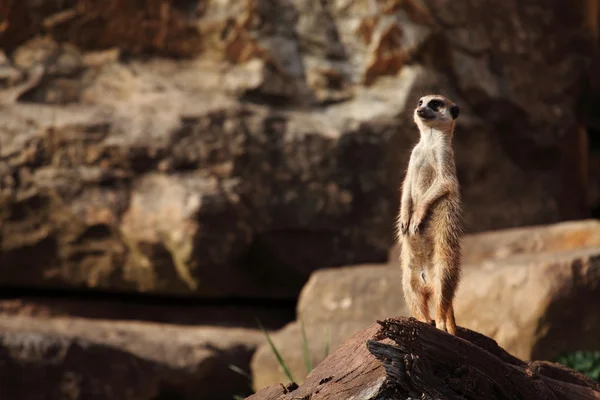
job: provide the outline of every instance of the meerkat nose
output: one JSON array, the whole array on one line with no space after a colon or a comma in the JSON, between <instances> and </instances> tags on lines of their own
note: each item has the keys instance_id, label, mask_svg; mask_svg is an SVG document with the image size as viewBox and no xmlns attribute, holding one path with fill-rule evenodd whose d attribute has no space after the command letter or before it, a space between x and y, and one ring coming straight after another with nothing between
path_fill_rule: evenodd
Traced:
<instances>
[{"instance_id":1,"label":"meerkat nose","mask_svg":"<svg viewBox=\"0 0 600 400\"><path fill-rule=\"evenodd\" d=\"M418 108L416 113L420 118L428 120L433 119L435 116L435 114L429 109L425 107L421 107L423 108Z\"/></svg>"}]
</instances>

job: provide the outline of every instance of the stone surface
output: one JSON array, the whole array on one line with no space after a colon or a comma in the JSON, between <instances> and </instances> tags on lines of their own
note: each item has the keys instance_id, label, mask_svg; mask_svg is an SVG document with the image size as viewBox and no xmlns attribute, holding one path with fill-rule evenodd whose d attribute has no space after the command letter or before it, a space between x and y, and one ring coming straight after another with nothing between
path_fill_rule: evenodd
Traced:
<instances>
[{"instance_id":1,"label":"stone surface","mask_svg":"<svg viewBox=\"0 0 600 400\"><path fill-rule=\"evenodd\" d=\"M489 260L500 260L521 255L532 256L549 252L566 251L590 247L600 247L600 220L590 220L570 221L547 225L540 225L484 232L473 234L465 235L462 242L463 264L477 264ZM399 263L400 248L396 243L390 250L388 263Z\"/></svg>"},{"instance_id":2,"label":"stone surface","mask_svg":"<svg viewBox=\"0 0 600 400\"><path fill-rule=\"evenodd\" d=\"M371 323L368 319L362 320L332 321L321 321L317 323L307 323L304 328L307 340L311 363L314 367L348 338L354 334L366 328ZM271 336L273 343L282 354L284 360L291 372L295 382L302 383L309 372L306 367L303 337L301 324L297 322L292 322ZM253 355L251 363L253 389L258 390L276 383L289 383L287 376L275 357L270 346L260 346Z\"/></svg>"},{"instance_id":3,"label":"stone surface","mask_svg":"<svg viewBox=\"0 0 600 400\"><path fill-rule=\"evenodd\" d=\"M596 22L590 23L588 0L532 1L525 4L464 0L451 2L438 0L325 2L314 0L193 1L115 0L99 3L86 0L20 2L4 1L0 23L0 178L0 281L11 286L102 289L175 295L294 298L315 268L385 261L392 242L399 187L416 133L411 120L412 107L423 92L440 91L462 106L456 137L457 168L462 187L467 231L473 232L583 217L589 212L588 196L599 184L585 176L584 121L578 109L588 79Z\"/></svg>"},{"instance_id":4,"label":"stone surface","mask_svg":"<svg viewBox=\"0 0 600 400\"><path fill-rule=\"evenodd\" d=\"M264 390L259 390L245 400L261 400L307 399L323 400L336 399L345 400L356 399L373 400L386 382L386 371L382 363L377 360L368 350L366 345L367 341L373 339L380 330L378 325L373 324L363 327L343 343L312 371L300 387L296 384L286 385L288 390L280 391L285 387L280 384L269 387ZM279 393L272 391L276 387L280 389ZM392 342L383 338L385 343ZM282 396L285 392L286 396Z\"/></svg>"},{"instance_id":5,"label":"stone surface","mask_svg":"<svg viewBox=\"0 0 600 400\"><path fill-rule=\"evenodd\" d=\"M548 225L542 225L485 232L466 236L463 242L464 264L477 264L490 260L499 260L512 258L520 256L534 257L539 254L543 258L545 254L556 252L565 252L587 248L600 248L600 220L591 220L570 221Z\"/></svg>"},{"instance_id":6,"label":"stone surface","mask_svg":"<svg viewBox=\"0 0 600 400\"><path fill-rule=\"evenodd\" d=\"M600 223L595 220L486 233L472 237L471 243L480 242L480 247L473 247L473 251L481 251L477 257L474 252L470 259L479 261L463 266L463 277L456 296L455 309L457 324L484 334L492 338L512 355L525 360L551 360L563 353L576 350L596 349L600 347L600 316L597 311L600 301L600 247L597 241L600 234ZM304 322L309 339L321 343L324 329L329 327L332 343L341 343L351 335L378 319L399 316L410 316L403 298L400 267L396 264L374 264L316 271L302 290L297 309L297 318ZM299 322L293 322L272 336L283 357L288 363L299 383L305 375L300 343ZM252 366L255 385L264 386L286 380L272 355L264 345L253 355ZM512 254L490 252L487 242L496 242L499 249L513 249ZM323 360L316 351L314 363ZM511 246L520 242L522 246L518 248Z\"/></svg>"},{"instance_id":7,"label":"stone surface","mask_svg":"<svg viewBox=\"0 0 600 400\"><path fill-rule=\"evenodd\" d=\"M0 318L5 315L16 316L45 317L77 317L90 319L113 320L131 320L182 325L193 325L231 327L258 328L257 320L268 330L280 329L295 318L295 302L284 303L278 302L263 304L224 302L204 304L192 301L156 299L150 300L126 298L119 298L115 296L108 298L64 297L34 297L19 296L0 299ZM2 291L2 297L10 295L6 291Z\"/></svg>"},{"instance_id":8,"label":"stone surface","mask_svg":"<svg viewBox=\"0 0 600 400\"><path fill-rule=\"evenodd\" d=\"M234 394L247 395L249 386L247 378L231 370L229 364L236 365L247 371L251 354L264 337L260 331L239 328L189 327L143 323L57 318L50 319L12 316L3 316L0 323L0 396L7 399L56 400L75 399L106 400L110 399L141 400L175 399L188 400L231 400Z\"/></svg>"}]
</instances>

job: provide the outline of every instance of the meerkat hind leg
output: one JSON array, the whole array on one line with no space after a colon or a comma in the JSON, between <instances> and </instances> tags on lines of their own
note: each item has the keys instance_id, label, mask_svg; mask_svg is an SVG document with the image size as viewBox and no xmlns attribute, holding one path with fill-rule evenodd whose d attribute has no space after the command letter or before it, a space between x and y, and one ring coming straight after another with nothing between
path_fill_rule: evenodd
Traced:
<instances>
[{"instance_id":1,"label":"meerkat hind leg","mask_svg":"<svg viewBox=\"0 0 600 400\"><path fill-rule=\"evenodd\" d=\"M402 270L403 268L403 279L402 281L405 300L413 316L418 320L422 322L430 323L431 319L429 311L429 302L431 295L431 291L424 282L422 276L422 271L415 267L414 262L410 254L405 254L403 257ZM403 253L408 253L410 252L403 249Z\"/></svg>"},{"instance_id":2,"label":"meerkat hind leg","mask_svg":"<svg viewBox=\"0 0 600 400\"><path fill-rule=\"evenodd\" d=\"M429 323L431 322L431 317L429 311L429 301L431 296L431 292L426 286L422 284L420 274L416 271L405 270L403 282L404 295L406 302L410 309L413 316L418 320L422 322Z\"/></svg>"},{"instance_id":3,"label":"meerkat hind leg","mask_svg":"<svg viewBox=\"0 0 600 400\"><path fill-rule=\"evenodd\" d=\"M453 305L451 302L447 315L446 322L447 332L453 335L456 335L456 325L453 307Z\"/></svg>"},{"instance_id":4,"label":"meerkat hind leg","mask_svg":"<svg viewBox=\"0 0 600 400\"><path fill-rule=\"evenodd\" d=\"M453 264L451 258L445 257L436 257L436 275L434 292L436 312L435 323L436 327L444 331L454 335L456 331L456 327L454 315L453 304L454 295L457 284L456 274L452 272L457 266Z\"/></svg>"}]
</instances>

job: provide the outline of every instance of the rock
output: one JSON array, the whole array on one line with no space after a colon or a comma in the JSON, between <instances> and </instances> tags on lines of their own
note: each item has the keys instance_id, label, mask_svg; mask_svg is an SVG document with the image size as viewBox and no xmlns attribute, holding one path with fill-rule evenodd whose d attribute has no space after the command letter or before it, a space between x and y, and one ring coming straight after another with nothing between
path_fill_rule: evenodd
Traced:
<instances>
[{"instance_id":1,"label":"rock","mask_svg":"<svg viewBox=\"0 0 600 400\"><path fill-rule=\"evenodd\" d=\"M375 399L374 394L381 394L380 390L386 380L385 368L368 350L366 344L381 331L374 323L369 326L365 327L343 343L321 363L314 369L304 385L298 386L295 382L284 386L280 383L258 391L246 400L273 400L314 398L326 400L333 399Z\"/></svg>"},{"instance_id":2,"label":"rock","mask_svg":"<svg viewBox=\"0 0 600 400\"><path fill-rule=\"evenodd\" d=\"M513 356L526 360L550 360L569 351L598 348L600 344L600 319L593 304L600 304L600 221L583 221L581 222L504 230L475 235L469 240L473 245L471 259L474 263L463 265L463 277L456 296L455 309L457 324L482 333L494 339ZM309 339L321 344L325 327L329 327L332 343L340 343L356 332L374 321L394 316L410 316L403 298L400 267L396 264L379 264L320 270L314 273L303 289L297 307L297 319L304 322ZM272 336L280 351L298 382L302 382L305 374L300 342L299 322L293 322ZM256 389L285 380L285 376L274 368L275 359L264 344L255 354L252 361L252 371ZM318 351L313 354L315 364L323 359ZM493 242L497 244L498 252L493 253Z\"/></svg>"},{"instance_id":3,"label":"rock","mask_svg":"<svg viewBox=\"0 0 600 400\"><path fill-rule=\"evenodd\" d=\"M352 335L368 326L376 320L392 316L408 315L402 294L400 269L384 264L378 265L365 265L319 270L313 274L303 289L298 303L297 316L298 320L287 325L282 329L271 335L272 340L284 359L297 383L302 383L307 374L304 358L302 335L300 320L304 323L312 361L315 366L324 359L324 348L327 343L332 351ZM281 382L289 381L269 346L260 346L253 356L251 366L254 390L258 390L264 387Z\"/></svg>"},{"instance_id":4,"label":"rock","mask_svg":"<svg viewBox=\"0 0 600 400\"><path fill-rule=\"evenodd\" d=\"M265 304L240 303L219 301L219 304L202 303L177 299L173 299L166 304L164 299L120 298L113 295L108 298L65 297L47 296L30 297L20 296L8 290L3 290L0 302L0 316L59 317L66 318L70 317L106 320L131 320L180 325L191 325L233 327L258 328L257 321L268 330L280 329L295 318L295 302L281 302Z\"/></svg>"},{"instance_id":5,"label":"rock","mask_svg":"<svg viewBox=\"0 0 600 400\"><path fill-rule=\"evenodd\" d=\"M466 236L463 242L464 260L465 264L478 264L490 260L499 260L512 258L523 255L534 258L538 253L541 257L550 252L566 252L588 248L600 247L600 220L582 220L565 222L549 225L543 225L484 232Z\"/></svg>"},{"instance_id":6,"label":"rock","mask_svg":"<svg viewBox=\"0 0 600 400\"><path fill-rule=\"evenodd\" d=\"M600 131L596 131L596 134L590 137L590 144L591 152L588 167L588 175L590 182L594 182L600 174ZM600 187L596 187L593 183L590 186L590 190L588 193L588 203L592 212L592 217L596 218L600 218Z\"/></svg>"},{"instance_id":7,"label":"rock","mask_svg":"<svg viewBox=\"0 0 600 400\"><path fill-rule=\"evenodd\" d=\"M549 252L577 250L583 248L600 246L600 220L581 220L579 221L570 221L548 225L540 225L484 232L473 234L465 235L462 242L463 264L477 264L490 260L500 260L521 255L532 256ZM399 263L400 247L396 244L391 248L388 262L393 263Z\"/></svg>"},{"instance_id":8,"label":"rock","mask_svg":"<svg viewBox=\"0 0 600 400\"><path fill-rule=\"evenodd\" d=\"M188 327L145 323L56 318L47 319L18 316L4 316L0 324L0 382L0 392L3 398L18 399L126 399L130 400L183 399L230 400L233 395L247 395L249 382L247 378L229 369L231 363L246 371L250 357L255 348L263 339L261 331L238 328Z\"/></svg>"},{"instance_id":9,"label":"rock","mask_svg":"<svg viewBox=\"0 0 600 400\"><path fill-rule=\"evenodd\" d=\"M0 177L0 280L6 285L33 288L73 288L185 296L295 298L314 269L384 261L393 242L393 225L398 203L398 189L416 134L410 115L417 98L425 91L442 91L462 106L456 137L457 169L463 192L466 229L470 232L560 221L589 215L588 192L593 200L596 183L584 176L584 118L578 113L590 67L597 23L589 24L587 1L533 2L522 8L513 3L422 1L373 2L358 0L342 3L276 0L202 2L192 1L132 3L126 0L112 0L109 5L76 0L67 2L6 2L0 28L0 45L6 56L1 65Z\"/></svg>"},{"instance_id":10,"label":"rock","mask_svg":"<svg viewBox=\"0 0 600 400\"><path fill-rule=\"evenodd\" d=\"M338 347L342 342L355 333L367 327L370 323L366 320L328 321L321 321L317 323L306 323L305 330L311 363L314 367L323 360L325 356ZM299 383L303 382L308 373L306 366L301 323L293 322L284 327L275 334L271 334L271 339L278 350L283 353L283 358L293 377L295 382ZM281 382L289 383L289 380L280 364L274 355L271 346L259 346L251 360L252 382L254 390L258 390L270 385Z\"/></svg>"}]
</instances>

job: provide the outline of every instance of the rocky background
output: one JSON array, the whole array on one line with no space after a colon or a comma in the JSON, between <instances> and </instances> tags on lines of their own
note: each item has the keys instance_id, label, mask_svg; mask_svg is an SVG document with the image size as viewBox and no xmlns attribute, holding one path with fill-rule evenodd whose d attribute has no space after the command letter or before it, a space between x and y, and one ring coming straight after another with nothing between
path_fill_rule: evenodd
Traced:
<instances>
[{"instance_id":1,"label":"rocky background","mask_svg":"<svg viewBox=\"0 0 600 400\"><path fill-rule=\"evenodd\" d=\"M600 347L586 337L600 337L600 317L591 312L600 305L598 253L600 226L593 221L553 225L561 221L600 218L600 93L597 74L598 0L505 2L486 0L48 0L0 0L0 294L0 396L10 399L229 399L250 389L247 378L227 368L231 363L249 372L251 355L255 387L283 379L265 347L254 318L275 331L298 316L305 320L311 337L328 324L333 345L378 317L405 312L397 283L393 231L400 184L417 132L411 120L415 102L424 93L442 92L462 107L454 142L465 213L467 279L460 293L459 324L487 333L519 357L549 358L577 346ZM560 311L565 303L587 315L574 323ZM298 327L293 322L276 335L279 342ZM292 333L290 351L301 351L300 336ZM537 225L522 231L482 232ZM332 292L341 293L341 303L327 300ZM261 365L272 377L261 378Z\"/></svg>"}]
</instances>

